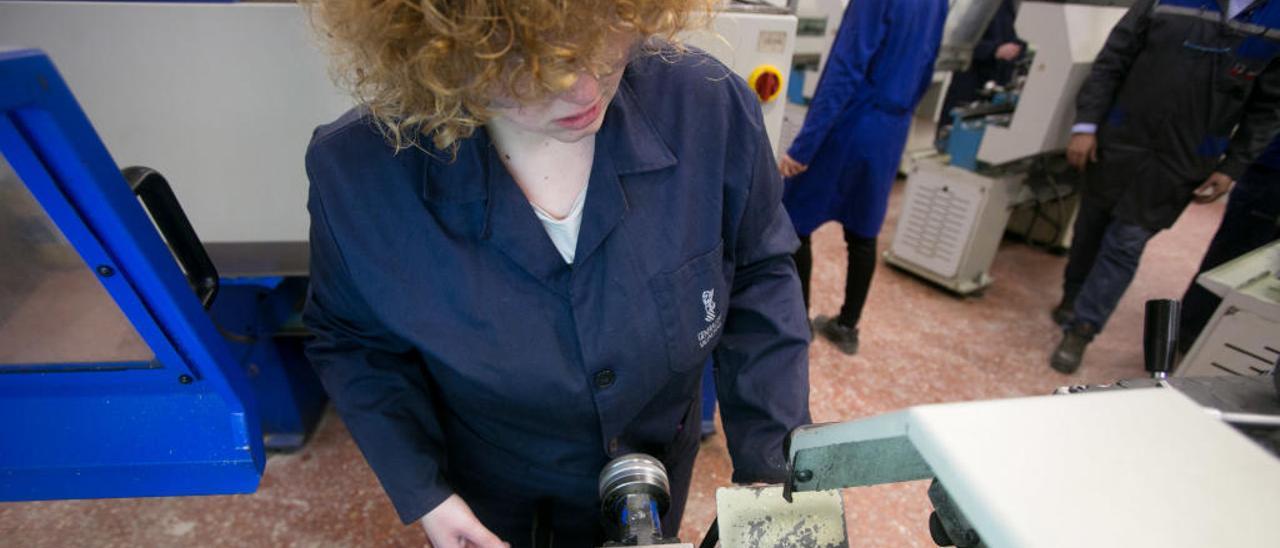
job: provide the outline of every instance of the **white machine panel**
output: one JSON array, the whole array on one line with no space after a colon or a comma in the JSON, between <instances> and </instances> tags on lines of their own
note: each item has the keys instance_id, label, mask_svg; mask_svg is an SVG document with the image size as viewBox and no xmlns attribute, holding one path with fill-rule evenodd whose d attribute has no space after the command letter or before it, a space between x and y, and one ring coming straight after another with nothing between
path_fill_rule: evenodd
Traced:
<instances>
[{"instance_id":1,"label":"white machine panel","mask_svg":"<svg viewBox=\"0 0 1280 548\"><path fill-rule=\"evenodd\" d=\"M697 32L684 36L688 43L705 50L723 62L745 79L759 66L769 65L779 70L782 76L781 92L775 99L762 105L763 114L772 149L778 154L786 99L786 90L795 43L797 19L791 15L732 12L718 14L712 24L712 32Z\"/></svg>"},{"instance_id":2,"label":"white machine panel","mask_svg":"<svg viewBox=\"0 0 1280 548\"><path fill-rule=\"evenodd\" d=\"M798 18L825 22L825 31L820 35L801 35L797 33L794 54L798 57L804 55L817 56L819 60L817 67L805 72L802 94L804 98L812 98L822 71L842 21L842 16L848 0L799 0L796 5L796 14Z\"/></svg>"},{"instance_id":3,"label":"white machine panel","mask_svg":"<svg viewBox=\"0 0 1280 548\"><path fill-rule=\"evenodd\" d=\"M990 547L1137 547L1267 546L1276 541L1275 518L1280 510L1280 462L1227 425L1207 415L1199 405L1172 389L1152 389L1115 393L1083 394L941 406L919 414L908 434Z\"/></svg>"},{"instance_id":4,"label":"white machine panel","mask_svg":"<svg viewBox=\"0 0 1280 548\"><path fill-rule=\"evenodd\" d=\"M944 164L936 156L914 160L906 183L904 204L897 222L892 244L885 254L886 261L960 294L968 294L980 291L992 282L988 272L999 246L1010 212L1009 204L1016 189L1022 182L1023 175L1014 174L991 177Z\"/></svg>"},{"instance_id":5,"label":"white machine panel","mask_svg":"<svg viewBox=\"0 0 1280 548\"><path fill-rule=\"evenodd\" d=\"M1224 299L1221 303L1175 373L1180 376L1255 375L1271 370L1280 358L1280 240L1260 248L1200 275L1196 281Z\"/></svg>"},{"instance_id":6,"label":"white machine panel","mask_svg":"<svg viewBox=\"0 0 1280 548\"><path fill-rule=\"evenodd\" d=\"M982 188L978 185L957 184L949 175L964 177L971 174L957 170L936 171L922 169L913 174L891 247L894 254L948 278L956 275L982 199Z\"/></svg>"},{"instance_id":7,"label":"white machine panel","mask_svg":"<svg viewBox=\"0 0 1280 548\"><path fill-rule=\"evenodd\" d=\"M169 180L199 236L209 242L307 241L309 220L305 207L308 186L302 160L313 129L350 108L353 101L330 83L326 64L298 7L291 4L161 4L114 2L0 2L0 39L4 44L40 48L50 55L119 166L142 165L155 168Z\"/></svg>"},{"instance_id":8,"label":"white machine panel","mask_svg":"<svg viewBox=\"0 0 1280 548\"><path fill-rule=\"evenodd\" d=\"M981 537L984 545L994 548L1271 547L1277 544L1276 516L1280 516L1280 461L1230 426L1209 415L1204 408L1172 388L1151 388L1054 396L919 406L875 417L801 431L792 439L791 454L863 444L869 447L889 447L906 439L909 453L889 452L895 459L918 458L925 463ZM913 469L899 470L890 462L838 460L841 454L833 449L822 462L809 464L820 480L828 474L841 486L841 470L824 464L854 466L883 472L860 485L918 479Z\"/></svg>"},{"instance_id":9,"label":"white machine panel","mask_svg":"<svg viewBox=\"0 0 1280 548\"><path fill-rule=\"evenodd\" d=\"M1034 60L1009 127L991 126L987 128L977 158L991 165L998 165L1041 153L1065 148L1075 113L1076 96L1112 28L1126 12L1126 8L1026 1L1022 3L1015 23L1018 34L1034 49Z\"/></svg>"}]
</instances>

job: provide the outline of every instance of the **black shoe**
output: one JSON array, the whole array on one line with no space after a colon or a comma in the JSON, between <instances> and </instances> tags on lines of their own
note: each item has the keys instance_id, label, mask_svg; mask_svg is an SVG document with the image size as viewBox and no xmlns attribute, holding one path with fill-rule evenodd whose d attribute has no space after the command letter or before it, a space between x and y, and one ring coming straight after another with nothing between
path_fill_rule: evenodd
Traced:
<instances>
[{"instance_id":1,"label":"black shoe","mask_svg":"<svg viewBox=\"0 0 1280 548\"><path fill-rule=\"evenodd\" d=\"M848 355L855 355L858 350L858 328L845 326L835 319L825 316L818 316L813 321L813 325L819 335L828 340L842 352Z\"/></svg>"},{"instance_id":2,"label":"black shoe","mask_svg":"<svg viewBox=\"0 0 1280 548\"><path fill-rule=\"evenodd\" d=\"M1063 339L1053 353L1050 360L1050 366L1058 372L1069 375L1077 371L1081 364L1087 345L1091 342L1096 331L1090 324L1078 324L1065 330Z\"/></svg>"},{"instance_id":3,"label":"black shoe","mask_svg":"<svg viewBox=\"0 0 1280 548\"><path fill-rule=\"evenodd\" d=\"M1053 322L1064 328L1068 327L1075 320L1074 308L1074 304L1073 300L1069 301L1065 299L1052 311Z\"/></svg>"}]
</instances>

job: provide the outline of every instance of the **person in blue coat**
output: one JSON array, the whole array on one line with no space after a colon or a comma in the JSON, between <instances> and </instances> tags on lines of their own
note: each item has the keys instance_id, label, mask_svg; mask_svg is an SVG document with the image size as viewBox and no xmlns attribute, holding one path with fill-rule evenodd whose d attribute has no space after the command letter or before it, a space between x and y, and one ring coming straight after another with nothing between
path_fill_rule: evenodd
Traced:
<instances>
[{"instance_id":1,"label":"person in blue coat","mask_svg":"<svg viewBox=\"0 0 1280 548\"><path fill-rule=\"evenodd\" d=\"M807 307L812 256L808 236L821 225L831 220L842 223L849 256L844 303L837 318L819 316L813 321L816 332L836 344L844 353L855 354L858 346L858 324L876 262L876 239L885 217L890 189L896 175L915 108L930 82L948 8L946 0L854 0L848 6L801 130L780 162L780 171L787 179L783 201L802 243L796 257Z\"/></svg>"},{"instance_id":2,"label":"person in blue coat","mask_svg":"<svg viewBox=\"0 0 1280 548\"><path fill-rule=\"evenodd\" d=\"M355 10L338 3L319 5L318 19L344 67L365 84L365 105L316 130L306 155L311 213L311 288L303 319L315 336L306 351L347 427L405 524L420 520L434 547L530 545L535 534L560 546L599 546L602 533L596 478L609 459L639 451L662 460L671 478L672 503L663 525L667 535L677 532L699 442L701 377L707 358L714 355L718 393L735 482L779 482L786 478L783 438L808 421L807 328L798 277L791 256L799 244L781 203L782 186L755 95L724 66L699 51L678 49L660 38L677 32L694 4L662 2L609 18L591 1L492 0L483 12L521 16L482 18L416 3L389 5L367 0Z\"/></svg>"}]
</instances>

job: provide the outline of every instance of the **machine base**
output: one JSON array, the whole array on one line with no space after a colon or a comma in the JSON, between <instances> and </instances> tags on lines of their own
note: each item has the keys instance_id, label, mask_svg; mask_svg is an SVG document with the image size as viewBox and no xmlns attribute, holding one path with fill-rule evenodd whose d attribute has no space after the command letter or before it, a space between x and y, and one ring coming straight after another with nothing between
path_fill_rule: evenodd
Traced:
<instances>
[{"instance_id":1,"label":"machine base","mask_svg":"<svg viewBox=\"0 0 1280 548\"><path fill-rule=\"evenodd\" d=\"M307 278L224 278L221 291L210 313L247 376L258 400L265 449L286 452L301 448L323 414L327 396L303 353L304 337L282 333L295 318L296 312L306 293Z\"/></svg>"},{"instance_id":2,"label":"machine base","mask_svg":"<svg viewBox=\"0 0 1280 548\"><path fill-rule=\"evenodd\" d=\"M994 279L987 272L983 272L977 277L973 279L960 279L943 277L928 269L915 264L895 254L890 250L882 253L883 260L889 265L913 275L962 297L980 297L986 288L993 283Z\"/></svg>"}]
</instances>

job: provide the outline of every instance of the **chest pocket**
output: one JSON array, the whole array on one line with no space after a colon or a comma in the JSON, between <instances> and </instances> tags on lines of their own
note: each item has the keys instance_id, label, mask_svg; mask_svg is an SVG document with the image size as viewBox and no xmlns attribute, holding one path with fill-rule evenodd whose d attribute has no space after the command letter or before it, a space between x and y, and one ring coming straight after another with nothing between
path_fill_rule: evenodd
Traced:
<instances>
[{"instance_id":1,"label":"chest pocket","mask_svg":"<svg viewBox=\"0 0 1280 548\"><path fill-rule=\"evenodd\" d=\"M650 282L663 324L670 366L675 371L683 372L701 366L718 343L727 319L729 297L723 270L723 242L711 251L691 259L672 272L655 275Z\"/></svg>"},{"instance_id":2,"label":"chest pocket","mask_svg":"<svg viewBox=\"0 0 1280 548\"><path fill-rule=\"evenodd\" d=\"M1243 38L1233 52L1232 61L1228 70L1228 75L1237 80L1252 81L1280 54L1280 42L1262 35L1254 34Z\"/></svg>"}]
</instances>

